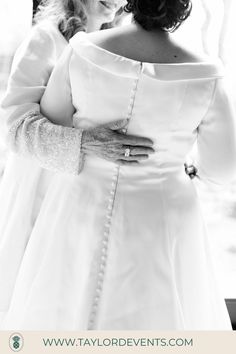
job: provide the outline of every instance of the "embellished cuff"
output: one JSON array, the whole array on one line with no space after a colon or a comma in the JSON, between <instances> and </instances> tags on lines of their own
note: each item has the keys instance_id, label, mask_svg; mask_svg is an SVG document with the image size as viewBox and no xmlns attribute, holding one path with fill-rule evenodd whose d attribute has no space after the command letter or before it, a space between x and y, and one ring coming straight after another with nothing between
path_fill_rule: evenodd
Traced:
<instances>
[{"instance_id":1,"label":"embellished cuff","mask_svg":"<svg viewBox=\"0 0 236 354\"><path fill-rule=\"evenodd\" d=\"M81 150L81 141L83 130L78 128L67 127L53 124L45 117L41 115L39 111L30 111L24 115L16 122L9 127L7 140L10 149L19 154L33 159L37 161L41 167L48 169L55 172L62 172L77 175L82 171L84 162L84 155Z\"/></svg>"}]
</instances>

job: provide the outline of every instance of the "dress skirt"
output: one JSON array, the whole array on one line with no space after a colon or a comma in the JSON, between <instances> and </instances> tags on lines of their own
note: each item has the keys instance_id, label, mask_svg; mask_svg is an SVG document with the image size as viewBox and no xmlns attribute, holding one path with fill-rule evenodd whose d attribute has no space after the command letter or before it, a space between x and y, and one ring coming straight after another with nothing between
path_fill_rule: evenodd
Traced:
<instances>
[{"instance_id":1,"label":"dress skirt","mask_svg":"<svg viewBox=\"0 0 236 354\"><path fill-rule=\"evenodd\" d=\"M154 157L140 166L132 167L119 166L96 158L87 158L82 173L78 176L56 174L51 178L36 221L29 239L25 244L18 238L4 240L12 247L11 257L16 257L24 244L25 250L19 269L9 310L3 321L3 329L40 330L85 330L89 329L104 330L187 330L227 329L231 328L224 302L217 287L214 277L206 235L196 192L193 183L185 173L183 167L178 165L164 168L160 171L153 162ZM14 270L14 261L8 267L6 277ZM33 201L35 195L31 194L25 202Z\"/></svg>"}]
</instances>

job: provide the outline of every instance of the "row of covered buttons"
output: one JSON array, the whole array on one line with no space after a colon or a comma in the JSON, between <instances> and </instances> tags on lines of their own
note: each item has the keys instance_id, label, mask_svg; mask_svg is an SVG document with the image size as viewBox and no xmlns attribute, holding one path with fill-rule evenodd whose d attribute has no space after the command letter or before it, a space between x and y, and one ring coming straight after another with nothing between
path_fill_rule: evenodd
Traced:
<instances>
[{"instance_id":1,"label":"row of covered buttons","mask_svg":"<svg viewBox=\"0 0 236 354\"><path fill-rule=\"evenodd\" d=\"M98 305L100 299L104 278L108 249L108 243L111 223L112 213L115 195L116 188L119 174L119 169L121 168L117 164L114 169L115 169L114 176L113 174L112 180L110 194L108 201L106 220L105 227L104 236L102 241L103 245L101 254L101 258L100 269L98 274L98 278L96 290L96 295L95 295L92 307L92 311L90 316L89 325L88 329L93 329L95 321ZM130 101L128 109L128 121L132 117L134 102L138 84L139 77L134 81L134 84L130 98ZM127 134L127 127L121 129L122 134ZM142 64L139 70L139 74L142 69Z\"/></svg>"},{"instance_id":2,"label":"row of covered buttons","mask_svg":"<svg viewBox=\"0 0 236 354\"><path fill-rule=\"evenodd\" d=\"M105 270L107 262L108 248L109 237L111 224L112 214L114 201L119 173L119 167L117 164L114 168L114 173L112 177L111 190L110 188L107 207L107 211L102 242L101 256L98 275L97 283L95 292L95 296L93 300L92 309L90 316L88 330L92 330L94 327L98 306L101 295L104 280Z\"/></svg>"}]
</instances>

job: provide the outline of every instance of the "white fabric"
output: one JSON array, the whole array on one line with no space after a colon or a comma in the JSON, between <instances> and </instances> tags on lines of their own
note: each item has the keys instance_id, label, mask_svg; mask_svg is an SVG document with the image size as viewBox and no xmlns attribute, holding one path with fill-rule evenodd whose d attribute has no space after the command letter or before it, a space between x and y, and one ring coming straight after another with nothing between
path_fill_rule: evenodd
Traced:
<instances>
[{"instance_id":1,"label":"white fabric","mask_svg":"<svg viewBox=\"0 0 236 354\"><path fill-rule=\"evenodd\" d=\"M39 103L52 70L58 58L61 54L67 43L56 27L46 21L34 27L31 33L22 44L16 53L13 64L6 94L2 102L7 128L7 143L11 150L19 154L30 158L33 160L32 164L38 163L42 167L50 169L54 171L65 171L71 173L78 174L80 162L80 146L81 132L71 127L65 128L59 126L55 126L44 117L40 115Z\"/></svg>"},{"instance_id":2,"label":"white fabric","mask_svg":"<svg viewBox=\"0 0 236 354\"><path fill-rule=\"evenodd\" d=\"M7 143L15 153L10 153L5 168L4 174L1 180L0 190L0 312L3 316L9 305L15 281L26 246L48 186L54 173L45 170L41 166L50 168L54 170L61 170L78 174L79 165L80 133L74 129L56 126L40 115L39 103L46 86L48 79L57 59L61 54L67 43L65 39L55 27L47 22L45 22L35 26L16 52L7 91L3 100L4 114L2 118L6 120L8 134Z\"/></svg>"},{"instance_id":3,"label":"white fabric","mask_svg":"<svg viewBox=\"0 0 236 354\"><path fill-rule=\"evenodd\" d=\"M33 4L32 0L0 0L0 102L4 94L7 86L7 82L13 57L16 49L20 43L30 31L32 24L32 10ZM2 118L4 115L0 106L0 179L4 170L6 157L7 153L4 139L6 130L5 122Z\"/></svg>"},{"instance_id":4,"label":"white fabric","mask_svg":"<svg viewBox=\"0 0 236 354\"><path fill-rule=\"evenodd\" d=\"M63 99L63 95L69 95L68 87L70 83L73 103L78 115L74 119L76 127L92 126L125 117L130 118L128 133L148 136L154 140L158 152L137 167L121 167L101 159L87 156L83 170L79 176L56 174L49 186L22 260L9 309L2 326L3 329L74 330L92 329L125 330L207 330L232 329L223 298L219 292L212 267L207 238L199 204L193 181L184 173L184 161L195 140L198 140L198 166L201 177L218 183L227 182L235 175L236 158L235 131L232 108L222 84L221 68L216 63L154 64L142 63L113 54L94 45L88 40L86 34L79 34L74 37L50 79L48 87L42 101L42 110L55 122L70 126L72 119L63 119L63 113L71 110L71 102ZM20 233L17 238L13 235L5 239L1 252L12 257L4 280L6 284L14 265L14 257L22 243Z\"/></svg>"}]
</instances>

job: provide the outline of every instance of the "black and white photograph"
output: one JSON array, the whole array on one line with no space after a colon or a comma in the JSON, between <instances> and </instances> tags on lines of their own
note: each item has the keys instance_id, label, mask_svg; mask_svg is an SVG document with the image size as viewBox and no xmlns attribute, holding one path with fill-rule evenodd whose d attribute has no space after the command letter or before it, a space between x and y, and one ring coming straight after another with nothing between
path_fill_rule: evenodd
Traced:
<instances>
[{"instance_id":1,"label":"black and white photograph","mask_svg":"<svg viewBox=\"0 0 236 354\"><path fill-rule=\"evenodd\" d=\"M233 331L236 327L236 44L236 2L231 0L0 0L0 285L0 331Z\"/></svg>"}]
</instances>

